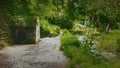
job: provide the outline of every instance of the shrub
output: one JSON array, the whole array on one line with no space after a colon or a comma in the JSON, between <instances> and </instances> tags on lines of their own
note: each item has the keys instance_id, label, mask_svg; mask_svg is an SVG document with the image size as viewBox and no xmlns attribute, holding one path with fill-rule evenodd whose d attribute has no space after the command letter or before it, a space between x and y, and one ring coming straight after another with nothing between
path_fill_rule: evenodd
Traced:
<instances>
[{"instance_id":1,"label":"shrub","mask_svg":"<svg viewBox=\"0 0 120 68\"><path fill-rule=\"evenodd\" d=\"M96 66L103 66L101 68L105 66L103 62L102 64L101 57L100 55L93 55L93 52L92 54L89 47L85 47L90 45L89 41L87 42L86 40L85 44L84 44L79 41L78 40L76 37L66 30L62 31L65 32L62 36L61 38L61 42L62 46L61 45L61 50L63 50L65 55L68 57L69 57L70 60L68 64L68 68L77 68L75 67L80 68L99 68Z\"/></svg>"},{"instance_id":2,"label":"shrub","mask_svg":"<svg viewBox=\"0 0 120 68\"><path fill-rule=\"evenodd\" d=\"M68 65L69 68L78 68L76 67L81 68L105 68L105 64L101 62L99 58L92 56L91 56L89 52L79 49L76 50L78 51L75 51L71 52L71 53L73 57L70 61ZM72 48L71 47L71 49L72 49ZM100 67L101 66L103 67Z\"/></svg>"},{"instance_id":3,"label":"shrub","mask_svg":"<svg viewBox=\"0 0 120 68\"><path fill-rule=\"evenodd\" d=\"M119 61L117 62L116 62L108 64L108 68L119 68L120 66L120 61Z\"/></svg>"},{"instance_id":4,"label":"shrub","mask_svg":"<svg viewBox=\"0 0 120 68\"><path fill-rule=\"evenodd\" d=\"M0 49L4 48L2 47L7 47L8 46L8 42L4 41L5 40L0 40L1 44L0 42Z\"/></svg>"},{"instance_id":5,"label":"shrub","mask_svg":"<svg viewBox=\"0 0 120 68\"><path fill-rule=\"evenodd\" d=\"M76 67L81 68L105 68L105 64L101 61L101 57L97 57L92 55L90 52L91 51L88 51L82 48L78 48L74 46L70 45L72 46L67 47L63 50L65 55L68 57L69 57L70 60L68 64L68 68L78 68Z\"/></svg>"},{"instance_id":6,"label":"shrub","mask_svg":"<svg viewBox=\"0 0 120 68\"><path fill-rule=\"evenodd\" d=\"M49 24L47 20L42 20L40 24L40 31L41 37L52 37L57 36L60 32L60 31L59 27L58 27L54 25Z\"/></svg>"},{"instance_id":7,"label":"shrub","mask_svg":"<svg viewBox=\"0 0 120 68\"><path fill-rule=\"evenodd\" d=\"M78 39L73 35L68 32L69 33L63 34L63 36L61 38L61 45L62 43L61 49L65 49L66 47L73 46L79 47L80 45L80 43Z\"/></svg>"},{"instance_id":8,"label":"shrub","mask_svg":"<svg viewBox=\"0 0 120 68\"><path fill-rule=\"evenodd\" d=\"M73 34L78 35L83 35L83 31L79 30L74 30L73 28L70 32Z\"/></svg>"},{"instance_id":9,"label":"shrub","mask_svg":"<svg viewBox=\"0 0 120 68\"><path fill-rule=\"evenodd\" d=\"M65 17L63 16L57 18L53 17L48 18L49 23L55 25L59 26L64 29L72 29L73 25L73 22Z\"/></svg>"},{"instance_id":10,"label":"shrub","mask_svg":"<svg viewBox=\"0 0 120 68\"><path fill-rule=\"evenodd\" d=\"M42 27L40 27L41 32L40 30L40 36L41 38L46 37L49 35L50 35L50 31Z\"/></svg>"},{"instance_id":11,"label":"shrub","mask_svg":"<svg viewBox=\"0 0 120 68\"><path fill-rule=\"evenodd\" d=\"M120 31L118 30L115 30L111 31L111 32L107 34L103 34L98 40L100 44L98 47L99 49L105 51L109 52L113 52L113 53L117 51L118 50L120 50L120 45L119 41L120 37Z\"/></svg>"}]
</instances>

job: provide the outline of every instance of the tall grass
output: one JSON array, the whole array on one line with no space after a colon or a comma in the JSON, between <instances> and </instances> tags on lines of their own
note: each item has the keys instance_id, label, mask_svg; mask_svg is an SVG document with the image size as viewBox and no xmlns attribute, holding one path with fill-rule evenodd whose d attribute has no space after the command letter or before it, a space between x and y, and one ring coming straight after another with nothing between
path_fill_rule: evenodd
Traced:
<instances>
[{"instance_id":1,"label":"tall grass","mask_svg":"<svg viewBox=\"0 0 120 68\"><path fill-rule=\"evenodd\" d=\"M89 47L85 47L83 46L88 46L89 44L87 41L85 42L86 44L81 43L75 36L68 32L66 32L62 35L61 40L62 47L61 45L61 50L65 52L63 53L68 57L69 57L70 60L68 64L68 68L105 68L106 66L104 62L102 61L102 57L99 55L93 55L93 53L91 52Z\"/></svg>"},{"instance_id":2,"label":"tall grass","mask_svg":"<svg viewBox=\"0 0 120 68\"><path fill-rule=\"evenodd\" d=\"M102 34L104 35L100 36L98 40L100 44L99 43L98 49L102 50L100 51L113 52L111 53L119 52L120 54L120 30L115 30L111 31L111 32L107 34Z\"/></svg>"}]
</instances>

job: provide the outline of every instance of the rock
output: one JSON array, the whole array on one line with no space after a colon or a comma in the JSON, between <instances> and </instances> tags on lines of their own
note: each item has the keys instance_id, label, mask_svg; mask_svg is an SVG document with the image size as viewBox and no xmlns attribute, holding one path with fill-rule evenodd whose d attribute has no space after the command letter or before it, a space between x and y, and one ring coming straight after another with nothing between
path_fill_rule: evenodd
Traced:
<instances>
[{"instance_id":1,"label":"rock","mask_svg":"<svg viewBox=\"0 0 120 68\"><path fill-rule=\"evenodd\" d=\"M80 36L79 39L81 41L86 41L87 40L87 36Z\"/></svg>"}]
</instances>

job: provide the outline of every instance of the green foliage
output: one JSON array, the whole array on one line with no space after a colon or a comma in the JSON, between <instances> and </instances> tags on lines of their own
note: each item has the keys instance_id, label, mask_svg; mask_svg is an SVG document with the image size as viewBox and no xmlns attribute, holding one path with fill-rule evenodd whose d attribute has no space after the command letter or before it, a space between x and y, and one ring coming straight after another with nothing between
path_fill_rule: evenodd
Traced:
<instances>
[{"instance_id":1,"label":"green foliage","mask_svg":"<svg viewBox=\"0 0 120 68\"><path fill-rule=\"evenodd\" d=\"M99 18L99 22L98 20L96 21L102 24L98 27L100 28L104 28L103 31L105 31L105 29L109 23L109 27L107 27L113 29L118 28L117 22L119 18L119 12L120 14L119 7L120 7L119 0L110 0L112 1L106 0L107 1L101 0L97 0L97 3L96 0L94 0L89 3L92 3L88 6L90 7L89 10L91 11L91 15L97 17L95 18ZM106 27L101 27L104 26ZM97 25L99 25L98 23Z\"/></svg>"},{"instance_id":2,"label":"green foliage","mask_svg":"<svg viewBox=\"0 0 120 68\"><path fill-rule=\"evenodd\" d=\"M120 66L120 61L114 63L110 63L108 66L108 68L119 68Z\"/></svg>"},{"instance_id":3,"label":"green foliage","mask_svg":"<svg viewBox=\"0 0 120 68\"><path fill-rule=\"evenodd\" d=\"M64 29L72 29L73 25L73 22L67 18L63 16L62 16L58 18L52 17L48 18L48 19L50 23L50 24L57 25Z\"/></svg>"},{"instance_id":4,"label":"green foliage","mask_svg":"<svg viewBox=\"0 0 120 68\"><path fill-rule=\"evenodd\" d=\"M65 50L66 48L70 46L74 46L79 47L80 45L80 43L78 39L73 35L68 32L68 33L63 34L62 38L61 36L61 41L62 47L61 45L61 50ZM65 32L67 32L66 30Z\"/></svg>"},{"instance_id":5,"label":"green foliage","mask_svg":"<svg viewBox=\"0 0 120 68\"><path fill-rule=\"evenodd\" d=\"M87 16L92 19L89 20L92 22L90 27L91 27L94 29L96 26L100 32L101 30L101 32L106 30L120 28L120 12L119 8L120 8L119 0L1 0L0 3L0 42L2 42L4 44L0 47L5 47L11 41L9 28L8 25L8 24L12 25L14 24L18 25L31 26L35 26L36 24L36 17L40 17L40 29L41 37L50 37L57 36L60 32L59 26L64 29L72 29L71 32L71 34L68 30L64 30L63 33L64 33L61 38L61 42L62 46L61 45L61 50L63 50L65 55L70 58L69 67L71 68L119 68L120 66L120 62L112 64L113 63L108 64L108 67L101 61L101 55L93 52L91 52L91 46L93 45L91 40L88 40L84 42L80 42L75 35L77 34L79 35L84 33L80 30L82 29L75 26L75 30L74 27L74 23L72 23L76 20L82 20L81 24L84 24L84 20L81 19L84 18ZM100 44L98 47L99 50L104 51L115 53L120 53L120 30L115 30L107 34L104 34L101 36L99 38L95 36L94 38L98 38L97 40ZM7 19L12 18L9 20Z\"/></svg>"},{"instance_id":6,"label":"green foliage","mask_svg":"<svg viewBox=\"0 0 120 68\"><path fill-rule=\"evenodd\" d=\"M5 41L2 41L2 42L4 46L2 47L7 47L8 45L9 44Z\"/></svg>"},{"instance_id":7,"label":"green foliage","mask_svg":"<svg viewBox=\"0 0 120 68\"><path fill-rule=\"evenodd\" d=\"M7 40L0 40L1 44L0 45L0 49L1 49L8 46L8 42L5 41Z\"/></svg>"},{"instance_id":8,"label":"green foliage","mask_svg":"<svg viewBox=\"0 0 120 68\"><path fill-rule=\"evenodd\" d=\"M12 41L11 34L8 24L10 20L9 19L9 15L5 12L3 11L5 10L0 10L0 43L2 43L2 46L0 46L1 48L4 47L8 46L9 43L10 45ZM1 9L1 8L0 7L0 9Z\"/></svg>"},{"instance_id":9,"label":"green foliage","mask_svg":"<svg viewBox=\"0 0 120 68\"><path fill-rule=\"evenodd\" d=\"M100 58L92 56L91 56L90 52L87 51L81 48L80 49L73 47L69 48L68 47L68 52L67 56L68 54L71 55L67 57L73 56L72 57L71 59L70 57L70 61L68 65L68 68L78 68L76 67L80 68L78 67L85 68L105 68L105 64L100 61ZM67 52L67 50L64 51ZM70 53L69 54L69 52L70 52Z\"/></svg>"},{"instance_id":10,"label":"green foliage","mask_svg":"<svg viewBox=\"0 0 120 68\"><path fill-rule=\"evenodd\" d=\"M47 20L41 20L40 25L40 33L41 37L53 37L59 35L60 31L59 27L58 27L54 25L49 24Z\"/></svg>"},{"instance_id":11,"label":"green foliage","mask_svg":"<svg viewBox=\"0 0 120 68\"><path fill-rule=\"evenodd\" d=\"M50 10L52 7L52 2L51 1L53 0L44 0L46 1L42 0L38 1L40 0L14 0L10 1L12 0L8 0L6 1L0 1L0 9L2 9L10 15L15 22L15 24L20 25L22 24L20 23L30 26L35 26L36 22L36 16L39 16L41 18L45 18L43 17L49 15L52 10ZM17 20L21 21L19 22L15 20ZM23 20L18 20L21 19Z\"/></svg>"},{"instance_id":12,"label":"green foliage","mask_svg":"<svg viewBox=\"0 0 120 68\"><path fill-rule=\"evenodd\" d=\"M85 1L79 0L67 0L65 4L66 4L65 11L66 14L64 15L68 16L66 17L72 20L76 20L75 19L79 20L80 16L89 16L91 18L90 21L95 22L91 24L94 24L95 23L96 27L99 27L101 31L105 31L106 30L107 32L107 28L109 31L109 28L114 29L118 28L119 27L118 24L120 22L118 22L120 19L119 15L120 16L119 12L120 14L119 7L120 7L119 0L110 0L112 1L106 0L107 1L101 0L83 0ZM107 26L108 25L110 26Z\"/></svg>"},{"instance_id":13,"label":"green foliage","mask_svg":"<svg viewBox=\"0 0 120 68\"><path fill-rule=\"evenodd\" d=\"M68 68L78 68L76 67L80 68L78 67L85 68L97 68L95 67L100 68L105 68L105 64L101 61L102 58L100 54L96 54L90 51L91 50L90 46L92 45L90 41L82 42L80 44L80 42L75 36L70 34L68 31L64 30L64 32L65 32L61 38L61 42L62 46L61 45L61 50L63 50L65 55L70 58L70 60L68 64Z\"/></svg>"},{"instance_id":14,"label":"green foliage","mask_svg":"<svg viewBox=\"0 0 120 68\"><path fill-rule=\"evenodd\" d=\"M75 34L82 35L83 35L83 32L79 30L71 30L70 32L75 35Z\"/></svg>"},{"instance_id":15,"label":"green foliage","mask_svg":"<svg viewBox=\"0 0 120 68\"><path fill-rule=\"evenodd\" d=\"M120 42L119 44L120 36L120 30L115 30L111 31L111 32L107 34L103 34L101 37L100 36L98 40L100 43L100 45L98 47L99 49L104 51L113 52L113 53L120 50Z\"/></svg>"}]
</instances>

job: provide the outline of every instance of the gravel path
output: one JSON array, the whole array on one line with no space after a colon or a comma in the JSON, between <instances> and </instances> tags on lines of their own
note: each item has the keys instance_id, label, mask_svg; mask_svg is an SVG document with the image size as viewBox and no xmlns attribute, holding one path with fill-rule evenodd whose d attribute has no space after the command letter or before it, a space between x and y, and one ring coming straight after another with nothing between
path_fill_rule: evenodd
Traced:
<instances>
[{"instance_id":1,"label":"gravel path","mask_svg":"<svg viewBox=\"0 0 120 68\"><path fill-rule=\"evenodd\" d=\"M67 59L59 49L61 44L60 43L60 36L56 36L58 37L50 38L44 38L40 40L42 41L38 44L32 45L19 45L8 47L4 49L1 52L0 50L0 54L5 54L5 55L9 57L5 59L7 59L7 63L2 65L2 67L0 67L1 68L65 68L65 65L67 61Z\"/></svg>"}]
</instances>

